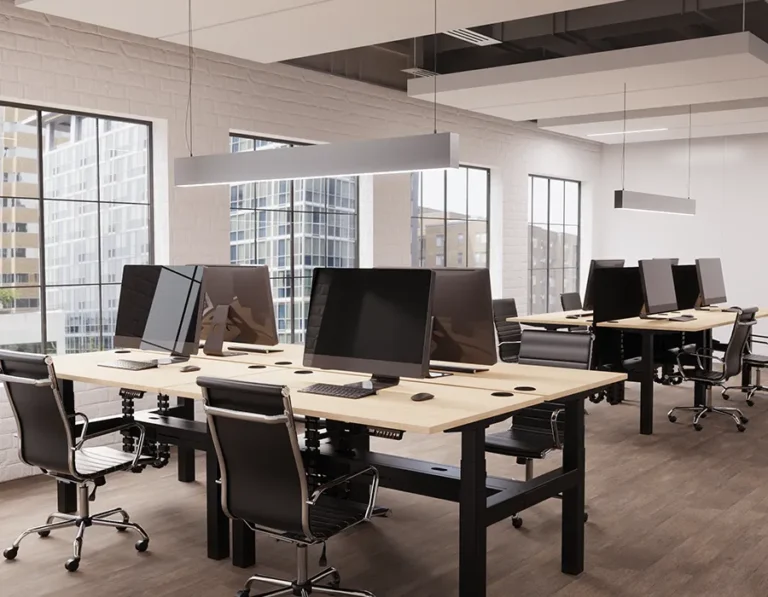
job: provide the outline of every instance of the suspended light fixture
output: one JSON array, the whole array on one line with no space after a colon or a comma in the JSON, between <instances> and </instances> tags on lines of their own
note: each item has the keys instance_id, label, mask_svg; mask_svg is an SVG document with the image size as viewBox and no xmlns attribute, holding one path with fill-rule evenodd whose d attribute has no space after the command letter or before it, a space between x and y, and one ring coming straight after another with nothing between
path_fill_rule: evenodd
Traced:
<instances>
[{"instance_id":1,"label":"suspended light fixture","mask_svg":"<svg viewBox=\"0 0 768 597\"><path fill-rule=\"evenodd\" d=\"M188 110L190 156L175 159L175 185L181 187L233 184L275 180L397 173L454 168L459 168L459 137L457 133L437 133L437 76L434 76L434 129L432 134L293 147L267 150L200 156L193 156L191 149L192 44L191 3L190 8L189 38L190 48L190 82ZM435 0L434 67L437 71L437 0Z\"/></svg>"},{"instance_id":2,"label":"suspended light fixture","mask_svg":"<svg viewBox=\"0 0 768 597\"><path fill-rule=\"evenodd\" d=\"M617 209L683 215L695 215L696 209L696 202L690 198L691 194L691 149L692 127L692 106L689 106L688 166L688 198L673 196L625 190L626 152L626 136L632 132L626 130L627 120L627 87L625 82L624 90L623 138L622 153L621 189L614 192L614 206Z\"/></svg>"}]
</instances>

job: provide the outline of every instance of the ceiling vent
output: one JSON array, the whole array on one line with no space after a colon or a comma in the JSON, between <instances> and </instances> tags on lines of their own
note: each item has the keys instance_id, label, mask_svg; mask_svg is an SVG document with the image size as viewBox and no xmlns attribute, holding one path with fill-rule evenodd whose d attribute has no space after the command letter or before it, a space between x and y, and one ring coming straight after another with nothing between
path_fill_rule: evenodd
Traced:
<instances>
[{"instance_id":1,"label":"ceiling vent","mask_svg":"<svg viewBox=\"0 0 768 597\"><path fill-rule=\"evenodd\" d=\"M455 29L444 32L445 34L468 43L479 46L488 46L501 43L501 41L487 36L469 29Z\"/></svg>"},{"instance_id":2,"label":"ceiling vent","mask_svg":"<svg viewBox=\"0 0 768 597\"><path fill-rule=\"evenodd\" d=\"M437 73L423 68L417 67L410 68L402 69L401 73L402 72L412 75L416 77L434 77Z\"/></svg>"}]
</instances>

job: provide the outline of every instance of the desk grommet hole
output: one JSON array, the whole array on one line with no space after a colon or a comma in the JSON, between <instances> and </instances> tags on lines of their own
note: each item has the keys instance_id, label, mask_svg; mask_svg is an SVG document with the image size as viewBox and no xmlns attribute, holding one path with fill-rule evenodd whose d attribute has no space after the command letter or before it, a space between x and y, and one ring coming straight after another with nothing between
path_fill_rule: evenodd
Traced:
<instances>
[{"instance_id":1,"label":"desk grommet hole","mask_svg":"<svg viewBox=\"0 0 768 597\"><path fill-rule=\"evenodd\" d=\"M441 472L447 472L448 469L443 467L431 467L431 470Z\"/></svg>"},{"instance_id":2,"label":"desk grommet hole","mask_svg":"<svg viewBox=\"0 0 768 597\"><path fill-rule=\"evenodd\" d=\"M149 416L148 418L151 420L160 420L160 417L156 416Z\"/></svg>"},{"instance_id":3,"label":"desk grommet hole","mask_svg":"<svg viewBox=\"0 0 768 597\"><path fill-rule=\"evenodd\" d=\"M514 396L514 394L510 392L503 391L499 391L497 392L493 392L491 395L495 397L510 397Z\"/></svg>"},{"instance_id":4,"label":"desk grommet hole","mask_svg":"<svg viewBox=\"0 0 768 597\"><path fill-rule=\"evenodd\" d=\"M129 350L125 349L121 349L119 350L115 350L115 353L118 354L126 354L132 352Z\"/></svg>"},{"instance_id":5,"label":"desk grommet hole","mask_svg":"<svg viewBox=\"0 0 768 597\"><path fill-rule=\"evenodd\" d=\"M266 365L265 365L255 364L257 365L251 365L247 367L250 369L262 369L266 368Z\"/></svg>"},{"instance_id":6,"label":"desk grommet hole","mask_svg":"<svg viewBox=\"0 0 768 597\"><path fill-rule=\"evenodd\" d=\"M274 363L277 365L292 365L292 362L290 361L278 361Z\"/></svg>"},{"instance_id":7,"label":"desk grommet hole","mask_svg":"<svg viewBox=\"0 0 768 597\"><path fill-rule=\"evenodd\" d=\"M536 391L536 388L532 386L519 386L514 388L516 391L527 392L531 392Z\"/></svg>"},{"instance_id":8,"label":"desk grommet hole","mask_svg":"<svg viewBox=\"0 0 768 597\"><path fill-rule=\"evenodd\" d=\"M313 371L309 370L298 370L293 373L297 374L304 375L313 373Z\"/></svg>"}]
</instances>

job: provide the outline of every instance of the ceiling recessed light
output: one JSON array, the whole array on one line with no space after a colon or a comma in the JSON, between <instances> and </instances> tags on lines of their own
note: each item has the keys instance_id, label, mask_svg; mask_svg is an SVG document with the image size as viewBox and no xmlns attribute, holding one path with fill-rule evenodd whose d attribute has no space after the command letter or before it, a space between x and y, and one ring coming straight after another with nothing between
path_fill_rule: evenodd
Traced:
<instances>
[{"instance_id":1,"label":"ceiling recessed light","mask_svg":"<svg viewBox=\"0 0 768 597\"><path fill-rule=\"evenodd\" d=\"M429 77L433 77L437 75L437 73L433 71L418 67L412 67L410 68L402 69L401 72L424 78Z\"/></svg>"},{"instance_id":2,"label":"ceiling recessed light","mask_svg":"<svg viewBox=\"0 0 768 597\"><path fill-rule=\"evenodd\" d=\"M469 29L455 29L444 32L447 35L474 45L481 46L486 46L503 43L499 40Z\"/></svg>"},{"instance_id":3,"label":"ceiling recessed light","mask_svg":"<svg viewBox=\"0 0 768 597\"><path fill-rule=\"evenodd\" d=\"M621 131L602 133L598 133L588 134L587 137L615 136L616 135L647 133L668 131L668 128L652 128L654 129L631 130L625 131Z\"/></svg>"}]
</instances>

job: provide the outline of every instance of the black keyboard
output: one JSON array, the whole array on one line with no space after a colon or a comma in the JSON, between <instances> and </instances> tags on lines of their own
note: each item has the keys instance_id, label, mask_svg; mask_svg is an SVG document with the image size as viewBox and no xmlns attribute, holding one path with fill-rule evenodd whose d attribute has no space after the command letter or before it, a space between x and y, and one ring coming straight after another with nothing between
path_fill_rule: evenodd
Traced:
<instances>
[{"instance_id":1,"label":"black keyboard","mask_svg":"<svg viewBox=\"0 0 768 597\"><path fill-rule=\"evenodd\" d=\"M139 371L158 367L158 363L155 361L138 361L121 359L119 360L100 363L97 366L134 371Z\"/></svg>"},{"instance_id":2,"label":"black keyboard","mask_svg":"<svg viewBox=\"0 0 768 597\"><path fill-rule=\"evenodd\" d=\"M373 389L367 389L360 386L327 384L323 383L315 383L299 391L304 393L352 399L357 399L373 395L377 392Z\"/></svg>"}]
</instances>

